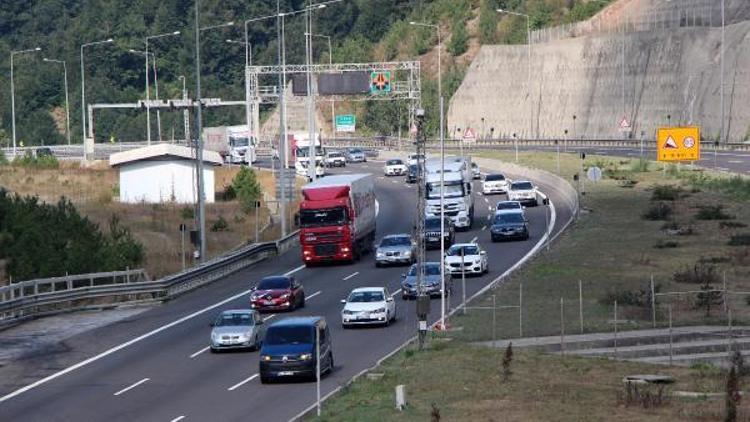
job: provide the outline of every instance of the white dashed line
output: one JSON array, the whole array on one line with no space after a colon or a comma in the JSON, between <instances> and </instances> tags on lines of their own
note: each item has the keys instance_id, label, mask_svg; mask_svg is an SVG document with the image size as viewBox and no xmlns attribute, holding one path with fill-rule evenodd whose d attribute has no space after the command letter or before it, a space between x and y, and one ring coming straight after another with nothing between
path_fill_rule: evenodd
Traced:
<instances>
[{"instance_id":1,"label":"white dashed line","mask_svg":"<svg viewBox=\"0 0 750 422\"><path fill-rule=\"evenodd\" d=\"M487 225L483 226L481 230L484 231L486 230L487 226L485 226Z\"/></svg>"},{"instance_id":2,"label":"white dashed line","mask_svg":"<svg viewBox=\"0 0 750 422\"><path fill-rule=\"evenodd\" d=\"M205 352L210 349L210 346L208 346L204 348L199 350L196 352L190 355L189 358L194 358L199 355Z\"/></svg>"},{"instance_id":3,"label":"white dashed line","mask_svg":"<svg viewBox=\"0 0 750 422\"><path fill-rule=\"evenodd\" d=\"M304 264L300 266L283 274L284 276L288 276L293 274L307 267Z\"/></svg>"},{"instance_id":4,"label":"white dashed line","mask_svg":"<svg viewBox=\"0 0 750 422\"><path fill-rule=\"evenodd\" d=\"M358 275L359 273L360 272L355 272L343 278L344 281L346 281Z\"/></svg>"},{"instance_id":5,"label":"white dashed line","mask_svg":"<svg viewBox=\"0 0 750 422\"><path fill-rule=\"evenodd\" d=\"M310 299L322 293L322 291L318 291L308 296L306 296L306 300Z\"/></svg>"},{"instance_id":6,"label":"white dashed line","mask_svg":"<svg viewBox=\"0 0 750 422\"><path fill-rule=\"evenodd\" d=\"M402 289L400 287L398 290L394 291L391 295L391 297L394 297L400 293Z\"/></svg>"},{"instance_id":7,"label":"white dashed line","mask_svg":"<svg viewBox=\"0 0 750 422\"><path fill-rule=\"evenodd\" d=\"M275 317L278 314L272 314L268 316L263 319L264 322L269 320Z\"/></svg>"},{"instance_id":8,"label":"white dashed line","mask_svg":"<svg viewBox=\"0 0 750 422\"><path fill-rule=\"evenodd\" d=\"M177 417L170 421L171 422L178 422L184 419L185 419L186 416L184 415Z\"/></svg>"},{"instance_id":9,"label":"white dashed line","mask_svg":"<svg viewBox=\"0 0 750 422\"><path fill-rule=\"evenodd\" d=\"M735 164L741 164L744 162L741 160L728 160L728 163Z\"/></svg>"},{"instance_id":10,"label":"white dashed line","mask_svg":"<svg viewBox=\"0 0 750 422\"><path fill-rule=\"evenodd\" d=\"M478 238L476 235L469 243L475 243Z\"/></svg>"},{"instance_id":11,"label":"white dashed line","mask_svg":"<svg viewBox=\"0 0 750 422\"><path fill-rule=\"evenodd\" d=\"M489 202L488 197L487 199L485 196L484 201L489 204Z\"/></svg>"},{"instance_id":12,"label":"white dashed line","mask_svg":"<svg viewBox=\"0 0 750 422\"><path fill-rule=\"evenodd\" d=\"M253 374L253 375L246 379L232 386L227 389L228 391L232 391L236 389L250 381L258 377L258 374Z\"/></svg>"},{"instance_id":13,"label":"white dashed line","mask_svg":"<svg viewBox=\"0 0 750 422\"><path fill-rule=\"evenodd\" d=\"M118 396L142 384L149 381L151 379L147 378L145 378L135 383L130 386L123 389L115 393L114 392L114 396Z\"/></svg>"}]
</instances>

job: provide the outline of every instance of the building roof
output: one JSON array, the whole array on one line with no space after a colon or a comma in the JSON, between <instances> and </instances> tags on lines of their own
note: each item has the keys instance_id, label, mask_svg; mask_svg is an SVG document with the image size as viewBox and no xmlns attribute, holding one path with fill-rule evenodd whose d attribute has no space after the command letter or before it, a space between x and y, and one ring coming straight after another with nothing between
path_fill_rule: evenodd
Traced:
<instances>
[{"instance_id":1,"label":"building roof","mask_svg":"<svg viewBox=\"0 0 750 422\"><path fill-rule=\"evenodd\" d=\"M109 161L110 166L118 166L140 161L153 161L171 158L186 160L194 160L192 148L174 144L162 143L116 153L111 155ZM212 151L204 150L203 155L203 162L216 165L221 165L223 161L219 153Z\"/></svg>"}]
</instances>

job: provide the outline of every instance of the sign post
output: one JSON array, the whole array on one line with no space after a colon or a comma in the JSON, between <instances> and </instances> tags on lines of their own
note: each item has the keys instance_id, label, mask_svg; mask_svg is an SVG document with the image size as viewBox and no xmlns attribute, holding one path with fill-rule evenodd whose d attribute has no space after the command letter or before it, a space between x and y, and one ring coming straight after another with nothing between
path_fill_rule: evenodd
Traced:
<instances>
[{"instance_id":1,"label":"sign post","mask_svg":"<svg viewBox=\"0 0 750 422\"><path fill-rule=\"evenodd\" d=\"M695 127L671 127L659 128L657 131L657 160L663 162L700 161L700 127Z\"/></svg>"}]
</instances>

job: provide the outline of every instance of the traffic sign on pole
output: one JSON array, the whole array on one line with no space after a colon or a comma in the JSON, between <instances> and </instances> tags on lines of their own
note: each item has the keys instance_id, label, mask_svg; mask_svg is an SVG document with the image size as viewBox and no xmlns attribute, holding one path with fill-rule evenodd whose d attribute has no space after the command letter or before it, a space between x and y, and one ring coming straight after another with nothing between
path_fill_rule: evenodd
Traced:
<instances>
[{"instance_id":1,"label":"traffic sign on pole","mask_svg":"<svg viewBox=\"0 0 750 422\"><path fill-rule=\"evenodd\" d=\"M700 127L669 127L667 128L659 128L657 131L657 161L696 161L700 160Z\"/></svg>"},{"instance_id":2,"label":"traffic sign on pole","mask_svg":"<svg viewBox=\"0 0 750 422\"><path fill-rule=\"evenodd\" d=\"M463 140L471 142L476 141L476 132L471 128L466 128L463 135Z\"/></svg>"},{"instance_id":3,"label":"traffic sign on pole","mask_svg":"<svg viewBox=\"0 0 750 422\"><path fill-rule=\"evenodd\" d=\"M335 118L336 132L355 132L356 128L356 116L352 114L348 115L337 115Z\"/></svg>"}]
</instances>

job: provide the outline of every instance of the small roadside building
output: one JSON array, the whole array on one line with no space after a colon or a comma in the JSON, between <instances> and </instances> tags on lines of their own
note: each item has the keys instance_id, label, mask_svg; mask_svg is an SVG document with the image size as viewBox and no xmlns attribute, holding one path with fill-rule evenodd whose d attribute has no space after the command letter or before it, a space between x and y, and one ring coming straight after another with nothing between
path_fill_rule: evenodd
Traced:
<instances>
[{"instance_id":1,"label":"small roadside building","mask_svg":"<svg viewBox=\"0 0 750 422\"><path fill-rule=\"evenodd\" d=\"M193 149L185 146L170 144L155 144L146 147L115 153L110 156L109 165L119 169L119 194L120 202L127 203L162 203L166 202L189 203L197 203L196 186L196 168ZM222 164L221 156L216 152L203 150L203 169L206 203L213 203L215 195L214 182L214 167Z\"/></svg>"}]
</instances>

